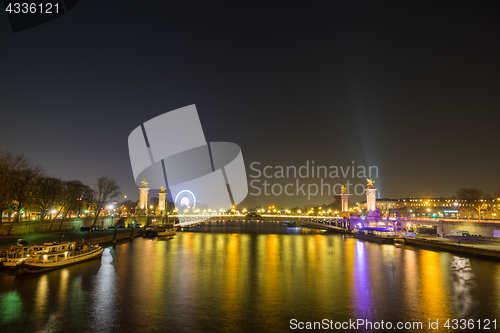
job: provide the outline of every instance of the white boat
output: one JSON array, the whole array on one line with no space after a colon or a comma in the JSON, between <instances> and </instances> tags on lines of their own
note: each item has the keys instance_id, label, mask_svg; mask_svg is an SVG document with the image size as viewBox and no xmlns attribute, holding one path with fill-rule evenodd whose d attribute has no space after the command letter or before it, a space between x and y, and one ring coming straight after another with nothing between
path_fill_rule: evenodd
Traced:
<instances>
[{"instance_id":1,"label":"white boat","mask_svg":"<svg viewBox=\"0 0 500 333\"><path fill-rule=\"evenodd\" d=\"M34 245L30 245L19 240L18 239L17 246L12 246L5 252L5 256L3 259L3 267L15 267L21 265L29 256L29 254L33 253L37 250L41 249L41 246Z\"/></svg>"},{"instance_id":2,"label":"white boat","mask_svg":"<svg viewBox=\"0 0 500 333\"><path fill-rule=\"evenodd\" d=\"M18 267L18 274L25 273L36 273L59 268L81 262L98 258L102 255L103 249L101 246L84 244L77 245L76 242L65 242L61 243L45 243L40 246L35 245L31 247L33 249L23 259L12 267Z\"/></svg>"},{"instance_id":3,"label":"white boat","mask_svg":"<svg viewBox=\"0 0 500 333\"><path fill-rule=\"evenodd\" d=\"M158 232L157 236L172 236L176 234L177 227L161 228L159 227L157 228Z\"/></svg>"}]
</instances>

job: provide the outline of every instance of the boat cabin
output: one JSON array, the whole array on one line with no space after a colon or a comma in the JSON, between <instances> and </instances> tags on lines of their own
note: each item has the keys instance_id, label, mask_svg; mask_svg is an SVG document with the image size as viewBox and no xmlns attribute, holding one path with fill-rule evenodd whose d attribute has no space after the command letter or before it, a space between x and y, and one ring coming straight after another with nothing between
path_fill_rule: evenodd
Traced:
<instances>
[{"instance_id":1,"label":"boat cabin","mask_svg":"<svg viewBox=\"0 0 500 333\"><path fill-rule=\"evenodd\" d=\"M76 242L66 242L64 243L45 243L39 246L33 246L33 253L26 255L30 257L28 262L41 263L55 262L68 259L76 249Z\"/></svg>"},{"instance_id":2,"label":"boat cabin","mask_svg":"<svg viewBox=\"0 0 500 333\"><path fill-rule=\"evenodd\" d=\"M354 231L359 233L363 233L366 235L375 235L384 237L385 236L389 236L394 235L394 231L390 228L386 227L361 227L363 228L358 228Z\"/></svg>"}]
</instances>

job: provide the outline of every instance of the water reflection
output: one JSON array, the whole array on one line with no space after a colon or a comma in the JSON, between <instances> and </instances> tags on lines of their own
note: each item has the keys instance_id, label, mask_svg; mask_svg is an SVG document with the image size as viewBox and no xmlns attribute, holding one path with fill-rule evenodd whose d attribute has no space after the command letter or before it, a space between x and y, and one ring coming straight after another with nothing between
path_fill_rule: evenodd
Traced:
<instances>
[{"instance_id":1,"label":"water reflection","mask_svg":"<svg viewBox=\"0 0 500 333\"><path fill-rule=\"evenodd\" d=\"M111 254L111 250L108 248L103 253L101 263L101 267L98 273L94 278L92 291L90 298L92 301L90 312L91 318L89 322L91 330L94 331L100 330L101 331L113 328L115 319L119 314L120 309L117 306L115 301L116 289L116 282L117 278L114 267L111 263L113 259Z\"/></svg>"},{"instance_id":2,"label":"water reflection","mask_svg":"<svg viewBox=\"0 0 500 333\"><path fill-rule=\"evenodd\" d=\"M6 325L10 323L16 323L20 318L23 311L23 304L20 293L16 289L8 292L2 293L0 296L0 321L2 325Z\"/></svg>"},{"instance_id":3,"label":"water reflection","mask_svg":"<svg viewBox=\"0 0 500 333\"><path fill-rule=\"evenodd\" d=\"M418 314L420 307L419 283L418 264L418 251L405 250L400 261L406 263L403 265L399 265L398 273L402 273L401 279L401 283L399 287L400 292L402 295L402 303L408 312L414 314Z\"/></svg>"},{"instance_id":4,"label":"water reflection","mask_svg":"<svg viewBox=\"0 0 500 333\"><path fill-rule=\"evenodd\" d=\"M420 293L420 311L424 317L432 319L437 318L446 320L448 318L455 318L453 312L453 307L450 307L451 303L448 292L449 284L443 272L447 267L442 265L440 258L448 256L448 253L441 253L425 250L420 251L419 265L418 265L420 277L419 289Z\"/></svg>"},{"instance_id":5,"label":"water reflection","mask_svg":"<svg viewBox=\"0 0 500 333\"><path fill-rule=\"evenodd\" d=\"M240 313L240 302L243 295L240 286L240 251L239 245L240 239L239 234L228 235L228 241L226 246L227 250L227 259L224 266L225 285L224 292L227 296L223 300L223 313L232 317ZM231 318L233 323L237 323L237 318Z\"/></svg>"},{"instance_id":6,"label":"water reflection","mask_svg":"<svg viewBox=\"0 0 500 333\"><path fill-rule=\"evenodd\" d=\"M470 318L471 310L474 308L475 302L471 293L472 289L476 287L476 283L474 280L474 274L471 267L470 259L454 256L451 264L451 268L453 283L454 310L458 317L459 318Z\"/></svg>"},{"instance_id":7,"label":"water reflection","mask_svg":"<svg viewBox=\"0 0 500 333\"><path fill-rule=\"evenodd\" d=\"M262 292L261 297L263 304L261 309L277 309L274 311L281 311L280 306L279 306L282 302L281 286L282 282L281 279L280 262L279 258L280 254L280 247L278 235L263 235L259 237L259 248L262 252L260 257L262 261L262 275L263 277L260 281L259 288ZM266 326L271 324L273 320L273 314L265 311L261 311L261 316L263 317Z\"/></svg>"},{"instance_id":8,"label":"water reflection","mask_svg":"<svg viewBox=\"0 0 500 333\"><path fill-rule=\"evenodd\" d=\"M417 320L425 322L434 318L495 318L500 308L500 263L407 247L400 248L361 241L334 234L307 234L271 233L278 228L287 229L280 225L261 222L247 222L241 225L243 230L254 226L265 233L240 233L238 223L225 224L233 233L199 232L185 232L165 240L148 240L138 239L106 249L101 259L38 275L26 276L0 275L0 322L5 332L38 331L70 332L199 331L238 331L244 328L250 331L280 331L288 329L291 318L306 321L320 321L325 318L341 321L359 318L388 321Z\"/></svg>"},{"instance_id":9,"label":"water reflection","mask_svg":"<svg viewBox=\"0 0 500 333\"><path fill-rule=\"evenodd\" d=\"M372 320L376 317L374 306L373 295L368 264L368 256L366 252L366 244L360 241L356 241L354 259L354 270L351 290L353 294L355 314L355 318L364 318Z\"/></svg>"},{"instance_id":10,"label":"water reflection","mask_svg":"<svg viewBox=\"0 0 500 333\"><path fill-rule=\"evenodd\" d=\"M47 308L48 294L49 290L48 281L48 275L42 275L38 281L35 296L35 311L34 315L37 321L38 320L42 319Z\"/></svg>"}]
</instances>

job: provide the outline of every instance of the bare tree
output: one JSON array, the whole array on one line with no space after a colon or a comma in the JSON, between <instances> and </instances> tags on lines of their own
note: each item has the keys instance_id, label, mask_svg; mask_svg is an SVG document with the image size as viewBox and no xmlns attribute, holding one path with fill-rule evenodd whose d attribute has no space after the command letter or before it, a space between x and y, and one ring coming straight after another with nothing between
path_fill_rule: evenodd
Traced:
<instances>
[{"instance_id":1,"label":"bare tree","mask_svg":"<svg viewBox=\"0 0 500 333\"><path fill-rule=\"evenodd\" d=\"M175 209L176 208L174 202L170 200L167 200L166 203L166 208L167 212L173 212Z\"/></svg>"},{"instance_id":2,"label":"bare tree","mask_svg":"<svg viewBox=\"0 0 500 333\"><path fill-rule=\"evenodd\" d=\"M29 160L22 155L18 155L8 151L0 151L0 222L2 221L3 211L10 207L13 200L13 189L18 175L17 170L25 168L29 164Z\"/></svg>"},{"instance_id":3,"label":"bare tree","mask_svg":"<svg viewBox=\"0 0 500 333\"><path fill-rule=\"evenodd\" d=\"M63 183L60 179L56 178L48 177L40 177L37 181L34 189L33 198L32 202L34 207L40 212L40 225L42 223L50 208L55 206L60 198L63 188Z\"/></svg>"},{"instance_id":4,"label":"bare tree","mask_svg":"<svg viewBox=\"0 0 500 333\"><path fill-rule=\"evenodd\" d=\"M95 205L94 198L94 190L88 186L86 184L82 190L82 194L81 199L82 197L81 203L81 207L79 207L79 211L84 210L90 211L94 210Z\"/></svg>"},{"instance_id":5,"label":"bare tree","mask_svg":"<svg viewBox=\"0 0 500 333\"><path fill-rule=\"evenodd\" d=\"M342 199L341 195L335 195L334 198L334 200L330 205L332 209L332 210L336 210L341 211L342 207Z\"/></svg>"},{"instance_id":6,"label":"bare tree","mask_svg":"<svg viewBox=\"0 0 500 333\"><path fill-rule=\"evenodd\" d=\"M159 198L157 197L151 197L149 201L150 201L150 205L154 207L151 209L156 210L158 208L159 202Z\"/></svg>"},{"instance_id":7,"label":"bare tree","mask_svg":"<svg viewBox=\"0 0 500 333\"><path fill-rule=\"evenodd\" d=\"M80 197L78 203L78 217L80 217L82 210L91 210L93 203L93 191L89 186L85 185L80 189Z\"/></svg>"},{"instance_id":8,"label":"bare tree","mask_svg":"<svg viewBox=\"0 0 500 333\"><path fill-rule=\"evenodd\" d=\"M77 211L79 216L82 208L85 207L85 202L89 200L92 196L90 187L77 180L63 182L64 184L60 204L60 209L65 219L72 211Z\"/></svg>"},{"instance_id":9,"label":"bare tree","mask_svg":"<svg viewBox=\"0 0 500 333\"><path fill-rule=\"evenodd\" d=\"M16 223L20 218L21 212L31 201L39 178L43 176L45 172L42 167L33 164L26 160L24 163L20 164L14 172L14 182L12 188L12 196L11 207L16 213L14 220Z\"/></svg>"},{"instance_id":10,"label":"bare tree","mask_svg":"<svg viewBox=\"0 0 500 333\"><path fill-rule=\"evenodd\" d=\"M478 220L482 219L481 218L481 211L485 208L484 203L481 199L485 198L484 197L483 191L475 187L467 188L464 187L457 190L456 194L453 198L462 200L463 204L462 206L467 212L468 222L470 219L471 211L476 210L478 211Z\"/></svg>"},{"instance_id":11,"label":"bare tree","mask_svg":"<svg viewBox=\"0 0 500 333\"><path fill-rule=\"evenodd\" d=\"M124 211L128 213L128 215L131 215L133 210L134 210L138 203L138 201L133 201L128 199L120 203L120 207L122 211L123 214L124 212Z\"/></svg>"},{"instance_id":12,"label":"bare tree","mask_svg":"<svg viewBox=\"0 0 500 333\"><path fill-rule=\"evenodd\" d=\"M138 203L137 199L136 201L135 201L127 199L127 200L124 201L120 203L120 206L122 206L128 210L130 211L131 209L136 207Z\"/></svg>"},{"instance_id":13,"label":"bare tree","mask_svg":"<svg viewBox=\"0 0 500 333\"><path fill-rule=\"evenodd\" d=\"M120 193L120 187L115 180L111 179L107 177L99 177L96 184L93 190L94 207L95 217L94 221L93 226L95 226L99 215L106 206L111 202L119 197Z\"/></svg>"}]
</instances>

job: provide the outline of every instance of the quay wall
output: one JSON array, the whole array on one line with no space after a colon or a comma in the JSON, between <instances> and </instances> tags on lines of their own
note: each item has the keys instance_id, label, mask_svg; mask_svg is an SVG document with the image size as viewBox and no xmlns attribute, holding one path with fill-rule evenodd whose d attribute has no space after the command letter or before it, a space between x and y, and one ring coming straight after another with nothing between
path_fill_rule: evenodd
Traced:
<instances>
[{"instance_id":1,"label":"quay wall","mask_svg":"<svg viewBox=\"0 0 500 333\"><path fill-rule=\"evenodd\" d=\"M144 230L143 229L139 229L137 230L131 229L131 233L125 233L117 234L115 240L115 236L109 236L91 239L88 243L93 244L99 244L99 245L111 243L115 243L118 241L131 239L133 238L142 236L144 234Z\"/></svg>"},{"instance_id":2,"label":"quay wall","mask_svg":"<svg viewBox=\"0 0 500 333\"><path fill-rule=\"evenodd\" d=\"M471 234L476 235L480 235L484 237L493 237L494 230L500 230L500 223L476 222L470 221L472 222L452 222L444 221L442 224L442 232L445 234L451 234L451 231L467 231ZM438 227L438 233L439 231L439 225Z\"/></svg>"},{"instance_id":3,"label":"quay wall","mask_svg":"<svg viewBox=\"0 0 500 333\"><path fill-rule=\"evenodd\" d=\"M92 226L94 219L93 217L88 217L86 218L80 218L45 221L41 222L37 221L4 222L0 223L0 236L4 236L8 235L10 229L10 235L23 235L41 233L46 233L64 231L79 231L82 226ZM96 227L107 228L117 222L120 217L116 217L112 218L107 216L99 217L96 223Z\"/></svg>"},{"instance_id":4,"label":"quay wall","mask_svg":"<svg viewBox=\"0 0 500 333\"><path fill-rule=\"evenodd\" d=\"M478 222L473 220L467 221L433 220L413 219L408 219L407 222L417 225L429 225L437 227L437 234L443 233L450 236L452 231L467 231L473 235L480 235L484 237L494 237L494 231L496 230L500 231L500 222Z\"/></svg>"},{"instance_id":5,"label":"quay wall","mask_svg":"<svg viewBox=\"0 0 500 333\"><path fill-rule=\"evenodd\" d=\"M404 244L409 245L451 252L459 254L467 255L498 260L500 260L500 251L491 250L482 248L474 247L474 245L462 245L452 244L435 240L418 239L410 238L404 238Z\"/></svg>"}]
</instances>

